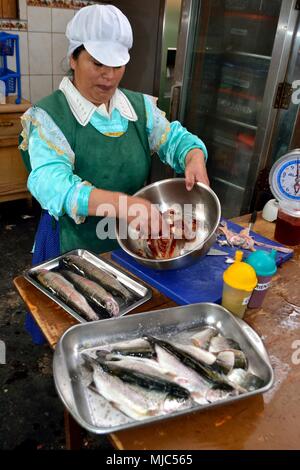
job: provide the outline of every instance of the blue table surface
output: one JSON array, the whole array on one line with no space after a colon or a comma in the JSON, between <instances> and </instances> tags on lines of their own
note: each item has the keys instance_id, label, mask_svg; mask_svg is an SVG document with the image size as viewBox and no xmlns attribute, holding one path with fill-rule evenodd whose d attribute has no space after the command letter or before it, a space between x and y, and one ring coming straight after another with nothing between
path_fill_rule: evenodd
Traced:
<instances>
[{"instance_id":1,"label":"blue table surface","mask_svg":"<svg viewBox=\"0 0 300 470\"><path fill-rule=\"evenodd\" d=\"M138 263L122 249L118 249L112 253L112 259L140 278L180 305L185 305L202 302L221 303L223 284L223 273L229 267L225 262L226 256L206 256L200 259L194 264L184 269L176 270L160 271L151 269ZM282 245L257 234L251 231L251 235L258 241L273 245L274 247ZM287 254L278 252L276 260L278 266L287 261L293 256L293 252ZM234 257L237 249L225 246L221 247L216 243L213 248L227 252L229 257ZM239 232L243 227L228 221L228 227L235 232ZM247 250L243 250L245 254L244 259L251 253ZM271 250L261 247L257 247L270 252Z\"/></svg>"}]
</instances>

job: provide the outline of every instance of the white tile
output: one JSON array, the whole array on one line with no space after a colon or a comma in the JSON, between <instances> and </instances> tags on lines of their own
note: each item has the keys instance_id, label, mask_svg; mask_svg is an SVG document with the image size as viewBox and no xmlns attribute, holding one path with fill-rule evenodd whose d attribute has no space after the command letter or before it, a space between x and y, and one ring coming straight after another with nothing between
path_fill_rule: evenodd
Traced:
<instances>
[{"instance_id":1,"label":"white tile","mask_svg":"<svg viewBox=\"0 0 300 470\"><path fill-rule=\"evenodd\" d=\"M28 33L26 32L15 32L14 30L14 34L17 34L19 37L20 59L21 70L21 74L23 74L28 75L29 73L28 40ZM8 68L14 71L16 71L16 62L15 55L13 56L8 56Z\"/></svg>"},{"instance_id":2,"label":"white tile","mask_svg":"<svg viewBox=\"0 0 300 470\"><path fill-rule=\"evenodd\" d=\"M27 20L27 0L19 0L19 19L22 20Z\"/></svg>"},{"instance_id":3,"label":"white tile","mask_svg":"<svg viewBox=\"0 0 300 470\"><path fill-rule=\"evenodd\" d=\"M7 65L8 69L14 72L16 71L16 65L15 56L7 56Z\"/></svg>"},{"instance_id":4,"label":"white tile","mask_svg":"<svg viewBox=\"0 0 300 470\"><path fill-rule=\"evenodd\" d=\"M28 6L28 31L33 32L51 32L51 8L43 7L32 7Z\"/></svg>"},{"instance_id":5,"label":"white tile","mask_svg":"<svg viewBox=\"0 0 300 470\"><path fill-rule=\"evenodd\" d=\"M18 32L20 39L20 54L21 74L25 75L29 74L29 60L28 39L28 33L26 32L20 32L19 34Z\"/></svg>"},{"instance_id":6,"label":"white tile","mask_svg":"<svg viewBox=\"0 0 300 470\"><path fill-rule=\"evenodd\" d=\"M67 55L68 47L68 41L64 34L60 33L53 33L52 36L52 43L53 65L53 75L61 75L66 73L68 69Z\"/></svg>"},{"instance_id":7,"label":"white tile","mask_svg":"<svg viewBox=\"0 0 300 470\"><path fill-rule=\"evenodd\" d=\"M65 33L68 22L73 18L74 14L74 10L68 9L66 9L52 8L52 32L55 33Z\"/></svg>"},{"instance_id":8,"label":"white tile","mask_svg":"<svg viewBox=\"0 0 300 470\"><path fill-rule=\"evenodd\" d=\"M42 98L52 93L52 76L38 75L33 75L35 76L30 76L30 87L31 103L35 103Z\"/></svg>"},{"instance_id":9,"label":"white tile","mask_svg":"<svg viewBox=\"0 0 300 470\"><path fill-rule=\"evenodd\" d=\"M23 75L21 78L22 94L22 98L24 98L26 100L30 101L30 79L28 75Z\"/></svg>"},{"instance_id":10,"label":"white tile","mask_svg":"<svg viewBox=\"0 0 300 470\"><path fill-rule=\"evenodd\" d=\"M58 89L61 82L64 76L65 75L53 75L53 91L54 91Z\"/></svg>"},{"instance_id":11,"label":"white tile","mask_svg":"<svg viewBox=\"0 0 300 470\"><path fill-rule=\"evenodd\" d=\"M28 33L29 45L29 67L30 75L42 75L40 74L48 75L52 75L52 52L51 33L33 33Z\"/></svg>"}]
</instances>

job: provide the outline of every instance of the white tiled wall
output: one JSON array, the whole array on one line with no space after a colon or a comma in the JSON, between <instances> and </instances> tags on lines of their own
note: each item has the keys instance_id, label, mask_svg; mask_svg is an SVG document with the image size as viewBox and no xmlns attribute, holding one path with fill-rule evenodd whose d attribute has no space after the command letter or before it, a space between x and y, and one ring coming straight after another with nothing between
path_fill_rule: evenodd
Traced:
<instances>
[{"instance_id":1,"label":"white tiled wall","mask_svg":"<svg viewBox=\"0 0 300 470\"><path fill-rule=\"evenodd\" d=\"M21 78L22 96L24 99L30 101L30 82L29 75L23 75Z\"/></svg>"},{"instance_id":2,"label":"white tiled wall","mask_svg":"<svg viewBox=\"0 0 300 470\"><path fill-rule=\"evenodd\" d=\"M28 32L38 32L51 33L52 29L52 23L51 8L39 7L34 7L28 6Z\"/></svg>"},{"instance_id":3,"label":"white tiled wall","mask_svg":"<svg viewBox=\"0 0 300 470\"><path fill-rule=\"evenodd\" d=\"M53 75L53 90L57 90L59 86L59 85L62 80L64 76L65 75Z\"/></svg>"},{"instance_id":4,"label":"white tiled wall","mask_svg":"<svg viewBox=\"0 0 300 470\"><path fill-rule=\"evenodd\" d=\"M62 78L69 68L66 58L67 54L68 42L65 36L65 32L67 24L75 14L75 10L70 9L27 6L26 0L19 0L19 14L20 20L27 20L28 24L28 32L11 31L20 36L20 56L22 80L22 96L33 103L57 89ZM8 66L15 70L15 60L13 58L8 60Z\"/></svg>"},{"instance_id":5,"label":"white tiled wall","mask_svg":"<svg viewBox=\"0 0 300 470\"><path fill-rule=\"evenodd\" d=\"M68 68L68 63L66 58L67 56L68 45L68 41L65 35L61 33L52 33L52 44L53 70L53 74L58 75L64 74Z\"/></svg>"},{"instance_id":6,"label":"white tiled wall","mask_svg":"<svg viewBox=\"0 0 300 470\"><path fill-rule=\"evenodd\" d=\"M74 10L70 10L66 9L67 10L57 8L53 8L51 9L52 13L52 32L55 33L65 33L66 29L66 27L68 23L74 15Z\"/></svg>"},{"instance_id":7,"label":"white tiled wall","mask_svg":"<svg viewBox=\"0 0 300 470\"><path fill-rule=\"evenodd\" d=\"M28 37L28 33L26 32L20 32L19 34L20 42L19 40L20 48L20 54L21 68L21 73L25 75L29 75L29 58Z\"/></svg>"},{"instance_id":8,"label":"white tiled wall","mask_svg":"<svg viewBox=\"0 0 300 470\"><path fill-rule=\"evenodd\" d=\"M22 75L29 75L29 61L28 40L28 33L26 32L18 32L19 37L20 57L21 67L21 71ZM16 70L15 56L9 56L7 61L8 67L12 70Z\"/></svg>"},{"instance_id":9,"label":"white tiled wall","mask_svg":"<svg viewBox=\"0 0 300 470\"><path fill-rule=\"evenodd\" d=\"M34 103L41 99L42 98L52 93L53 87L53 79L52 75L33 75L31 76L30 77L30 90L31 102Z\"/></svg>"},{"instance_id":10,"label":"white tiled wall","mask_svg":"<svg viewBox=\"0 0 300 470\"><path fill-rule=\"evenodd\" d=\"M40 33L28 32L29 46L29 70L31 76L36 75L52 75L52 54L51 33Z\"/></svg>"},{"instance_id":11,"label":"white tiled wall","mask_svg":"<svg viewBox=\"0 0 300 470\"><path fill-rule=\"evenodd\" d=\"M27 18L27 0L19 0L19 16L20 20L26 20Z\"/></svg>"}]
</instances>

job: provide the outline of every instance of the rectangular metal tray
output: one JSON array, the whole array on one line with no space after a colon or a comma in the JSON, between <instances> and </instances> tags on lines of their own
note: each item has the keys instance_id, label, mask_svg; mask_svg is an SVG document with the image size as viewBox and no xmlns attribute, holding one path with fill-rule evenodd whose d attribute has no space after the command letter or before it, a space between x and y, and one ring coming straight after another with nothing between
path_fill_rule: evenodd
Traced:
<instances>
[{"instance_id":1,"label":"rectangular metal tray","mask_svg":"<svg viewBox=\"0 0 300 470\"><path fill-rule=\"evenodd\" d=\"M57 345L54 356L53 367L55 384L59 395L65 406L79 424L88 431L98 434L106 434L163 420L226 404L268 391L273 386L274 376L266 350L259 336L243 321L236 318L220 305L202 303L133 315L113 320L106 320L92 324L77 325L69 329L62 337ZM257 390L204 406L196 405L188 409L178 411L168 415L148 418L142 421L135 421L124 416L103 398L88 389L83 375L81 352L115 342L139 338L146 334L163 336L190 329L199 328L206 325L215 327L221 334L237 341L247 356L249 363L249 370L264 380L264 386Z\"/></svg>"},{"instance_id":2,"label":"rectangular metal tray","mask_svg":"<svg viewBox=\"0 0 300 470\"><path fill-rule=\"evenodd\" d=\"M120 306L120 311L119 316L122 316L144 303L152 298L152 290L143 283L142 282L138 282L132 277L123 271L121 268L117 267L112 263L105 259L95 255L86 250L81 249L79 250L75 250L43 263L27 271L24 276L28 281L59 305L81 323L87 323L87 320L40 284L34 277L35 272L41 269L52 270L57 269L62 258L67 255L77 255L84 258L95 266L116 277L118 281L135 294L135 300L129 304L125 304L122 300L118 298L118 302ZM104 321L100 317L99 321Z\"/></svg>"}]
</instances>

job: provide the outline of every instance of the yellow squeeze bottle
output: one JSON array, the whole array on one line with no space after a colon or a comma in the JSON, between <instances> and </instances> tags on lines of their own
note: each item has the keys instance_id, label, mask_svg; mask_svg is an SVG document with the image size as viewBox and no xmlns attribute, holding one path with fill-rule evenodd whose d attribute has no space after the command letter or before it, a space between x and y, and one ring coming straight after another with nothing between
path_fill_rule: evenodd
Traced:
<instances>
[{"instance_id":1,"label":"yellow squeeze bottle","mask_svg":"<svg viewBox=\"0 0 300 470\"><path fill-rule=\"evenodd\" d=\"M242 263L243 255L243 251L236 251L235 263L228 268L224 273L223 278L224 283L223 287L222 306L238 317L243 318L244 315L252 294L258 282L255 270L249 265L243 262Z\"/></svg>"}]
</instances>

